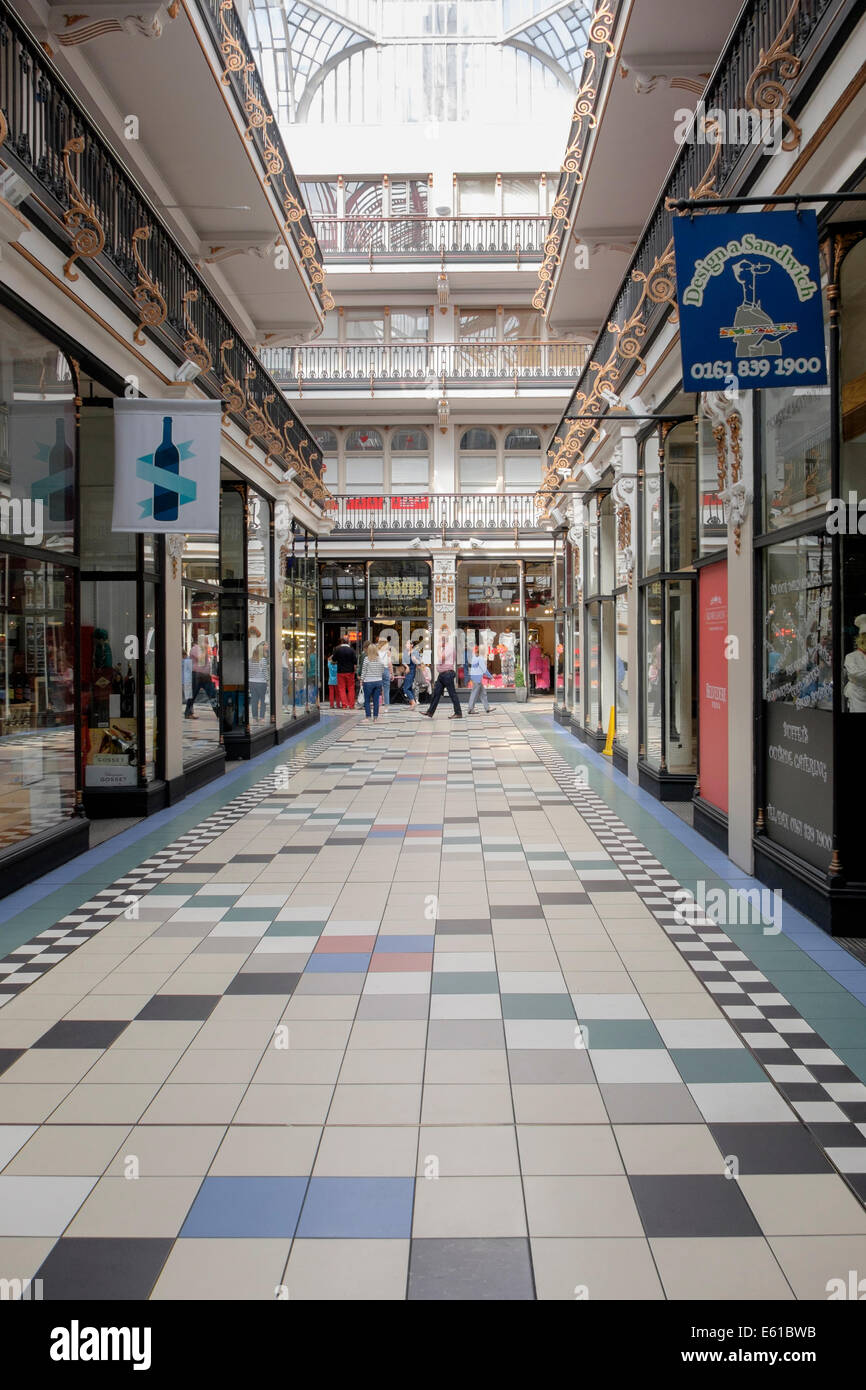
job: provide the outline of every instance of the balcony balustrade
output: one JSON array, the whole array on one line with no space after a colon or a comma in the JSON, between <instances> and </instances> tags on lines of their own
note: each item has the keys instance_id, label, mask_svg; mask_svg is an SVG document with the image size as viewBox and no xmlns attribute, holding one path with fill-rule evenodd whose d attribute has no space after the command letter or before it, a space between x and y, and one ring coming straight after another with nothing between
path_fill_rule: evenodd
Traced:
<instances>
[{"instance_id":1,"label":"balcony balustrade","mask_svg":"<svg viewBox=\"0 0 866 1390\"><path fill-rule=\"evenodd\" d=\"M547 217L494 215L428 217L414 215L383 217L338 217L329 215L312 217L315 233L323 254L330 260L366 258L372 264L375 259L401 260L408 258L468 260L486 259L511 260L518 266L525 260L542 257L548 222Z\"/></svg>"},{"instance_id":2,"label":"balcony balustrade","mask_svg":"<svg viewBox=\"0 0 866 1390\"><path fill-rule=\"evenodd\" d=\"M342 389L358 387L374 393L377 387L402 386L437 395L447 387L508 386L518 391L521 385L532 387L574 381L585 363L586 345L572 341L518 341L494 343L396 343L324 344L293 348L264 349L260 356L275 380L285 389L306 392L338 387Z\"/></svg>"},{"instance_id":3,"label":"balcony balustrade","mask_svg":"<svg viewBox=\"0 0 866 1390\"><path fill-rule=\"evenodd\" d=\"M333 532L404 533L425 538L434 536L437 543L453 532L477 534L479 539L490 531L533 531L537 529L537 509L533 494L482 494L424 494L395 495L338 495L331 498L325 513L334 523Z\"/></svg>"}]
</instances>

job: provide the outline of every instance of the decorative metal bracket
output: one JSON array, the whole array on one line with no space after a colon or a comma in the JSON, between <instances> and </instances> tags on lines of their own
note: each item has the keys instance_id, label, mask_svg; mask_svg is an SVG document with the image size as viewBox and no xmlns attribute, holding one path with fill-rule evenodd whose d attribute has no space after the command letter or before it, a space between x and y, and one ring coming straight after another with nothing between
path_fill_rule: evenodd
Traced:
<instances>
[{"instance_id":1,"label":"decorative metal bracket","mask_svg":"<svg viewBox=\"0 0 866 1390\"><path fill-rule=\"evenodd\" d=\"M105 246L105 233L94 211L88 204L72 172L70 155L82 156L85 146L84 137L76 136L69 139L64 146L63 155L65 173L71 206L63 213L63 221L72 241L73 253L64 264L63 271L65 277L73 282L78 279L78 272L71 269L77 259L91 259L100 254Z\"/></svg>"},{"instance_id":2,"label":"decorative metal bracket","mask_svg":"<svg viewBox=\"0 0 866 1390\"><path fill-rule=\"evenodd\" d=\"M147 270L141 258L138 245L140 241L148 241L152 233L151 226L144 226L135 229L132 235L132 250L141 278L133 293L133 297L139 308L139 323L133 335L133 341L142 346L146 341L142 330L145 325L151 328L158 328L167 318L167 303L158 286Z\"/></svg>"}]
</instances>

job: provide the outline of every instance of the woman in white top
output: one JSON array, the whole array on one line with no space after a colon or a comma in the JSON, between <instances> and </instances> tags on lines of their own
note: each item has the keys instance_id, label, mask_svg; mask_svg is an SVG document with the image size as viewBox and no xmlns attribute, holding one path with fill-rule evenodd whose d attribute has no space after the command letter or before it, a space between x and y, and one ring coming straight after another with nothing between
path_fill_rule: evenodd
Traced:
<instances>
[{"instance_id":1,"label":"woman in white top","mask_svg":"<svg viewBox=\"0 0 866 1390\"><path fill-rule=\"evenodd\" d=\"M375 643L370 643L367 647L361 673L361 682L364 699L365 719L370 720L372 704L372 719L378 721L384 666L379 654L379 649Z\"/></svg>"},{"instance_id":2,"label":"woman in white top","mask_svg":"<svg viewBox=\"0 0 866 1390\"><path fill-rule=\"evenodd\" d=\"M383 636L378 639L378 648L379 658L383 666L382 689L382 702L381 709L383 713L390 703L390 688L392 677L392 667L393 661L391 645L387 637Z\"/></svg>"}]
</instances>

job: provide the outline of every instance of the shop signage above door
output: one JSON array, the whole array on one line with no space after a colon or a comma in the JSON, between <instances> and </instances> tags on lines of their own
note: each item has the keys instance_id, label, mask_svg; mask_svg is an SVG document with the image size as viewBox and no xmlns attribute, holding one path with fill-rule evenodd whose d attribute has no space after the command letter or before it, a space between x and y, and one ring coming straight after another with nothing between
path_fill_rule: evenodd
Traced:
<instances>
[{"instance_id":1,"label":"shop signage above door","mask_svg":"<svg viewBox=\"0 0 866 1390\"><path fill-rule=\"evenodd\" d=\"M735 384L746 390L783 386L826 385L827 371L816 217L814 211L745 214L709 214L675 217L673 223L683 380L685 391L714 391Z\"/></svg>"},{"instance_id":2,"label":"shop signage above door","mask_svg":"<svg viewBox=\"0 0 866 1390\"><path fill-rule=\"evenodd\" d=\"M146 400L123 398L114 402L115 442L114 504L112 530L120 532L219 534L221 401Z\"/></svg>"}]
</instances>

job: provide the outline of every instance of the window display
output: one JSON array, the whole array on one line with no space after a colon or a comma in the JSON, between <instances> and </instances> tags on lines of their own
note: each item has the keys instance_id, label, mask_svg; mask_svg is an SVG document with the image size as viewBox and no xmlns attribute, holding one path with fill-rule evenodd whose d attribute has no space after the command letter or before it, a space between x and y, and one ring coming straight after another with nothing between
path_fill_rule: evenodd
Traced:
<instances>
[{"instance_id":1,"label":"window display","mask_svg":"<svg viewBox=\"0 0 866 1390\"><path fill-rule=\"evenodd\" d=\"M72 814L75 798L74 712L75 700L74 661L76 646L72 570L59 565L0 553L0 851Z\"/></svg>"},{"instance_id":2,"label":"window display","mask_svg":"<svg viewBox=\"0 0 866 1390\"><path fill-rule=\"evenodd\" d=\"M82 757L84 787L95 789L111 789L139 785L139 764L145 761L139 724L137 694L141 677L137 628L137 602L135 580L83 580L81 586L81 622L80 637L81 671Z\"/></svg>"}]
</instances>

